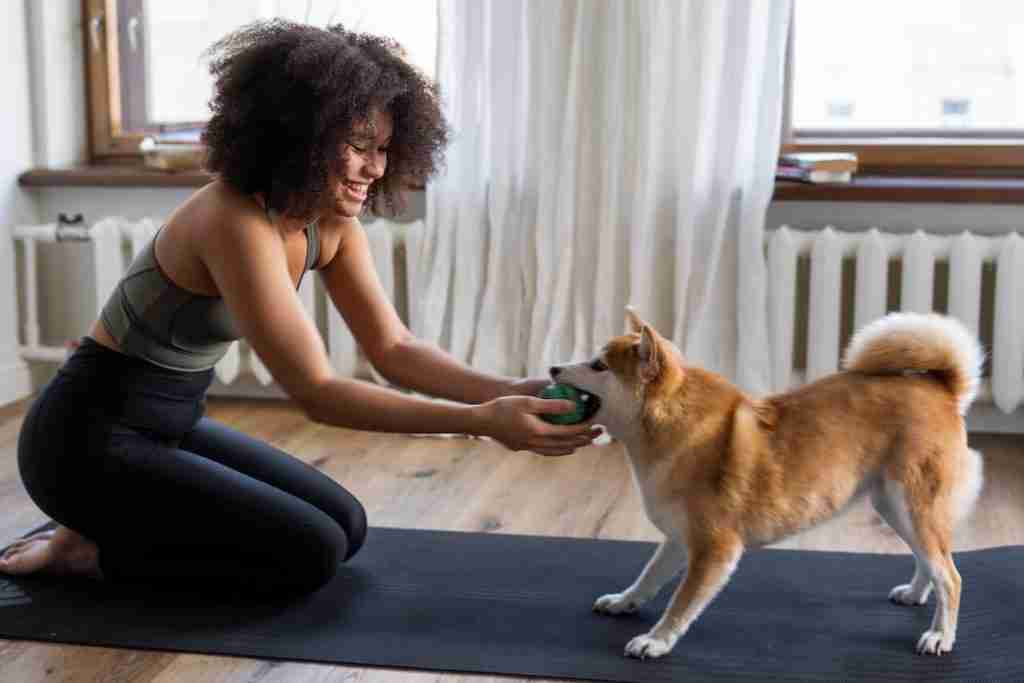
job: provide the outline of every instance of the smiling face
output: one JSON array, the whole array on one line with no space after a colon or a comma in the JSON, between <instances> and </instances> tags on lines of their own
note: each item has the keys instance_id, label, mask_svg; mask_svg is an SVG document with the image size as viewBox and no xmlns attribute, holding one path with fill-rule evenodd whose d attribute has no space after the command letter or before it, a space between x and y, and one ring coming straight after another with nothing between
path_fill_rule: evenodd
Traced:
<instances>
[{"instance_id":1,"label":"smiling face","mask_svg":"<svg viewBox=\"0 0 1024 683\"><path fill-rule=\"evenodd\" d=\"M369 189L371 184L383 176L387 167L388 149L393 131L393 123L391 113L385 110L375 112L369 121L358 123L354 128L352 136L343 145L343 155L342 176L332 178L334 213L344 217L356 217L362 213Z\"/></svg>"}]
</instances>

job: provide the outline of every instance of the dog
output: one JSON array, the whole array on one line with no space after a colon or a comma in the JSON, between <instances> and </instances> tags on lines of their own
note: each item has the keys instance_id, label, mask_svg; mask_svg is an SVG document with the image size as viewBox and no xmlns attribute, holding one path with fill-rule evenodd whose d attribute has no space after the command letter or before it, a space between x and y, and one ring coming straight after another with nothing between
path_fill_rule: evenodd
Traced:
<instances>
[{"instance_id":1,"label":"dog","mask_svg":"<svg viewBox=\"0 0 1024 683\"><path fill-rule=\"evenodd\" d=\"M930 627L917 640L917 653L940 655L953 649L962 583L951 554L952 528L972 507L982 487L983 469L980 453L968 448L963 417L977 392L984 355L978 341L956 320L935 314L894 313L869 324L855 334L845 352L841 371L791 390L762 398L750 397L718 374L686 362L678 348L627 308L628 334L612 338L591 361L551 367L551 378L600 397L600 407L592 419L625 445L647 516L665 537L636 580L622 592L597 597L593 610L611 616L636 611L681 570L687 571L663 614L650 631L627 642L626 655L642 659L667 655L731 577L744 550L768 545L825 521L864 496L913 551L917 567L909 583L893 588L888 597L900 605L924 605L934 587L938 604Z\"/></svg>"}]
</instances>

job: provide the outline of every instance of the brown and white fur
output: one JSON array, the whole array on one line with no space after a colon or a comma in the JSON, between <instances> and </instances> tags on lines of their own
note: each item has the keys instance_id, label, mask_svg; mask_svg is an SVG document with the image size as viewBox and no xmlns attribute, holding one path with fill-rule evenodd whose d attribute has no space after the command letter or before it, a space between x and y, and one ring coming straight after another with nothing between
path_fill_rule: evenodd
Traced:
<instances>
[{"instance_id":1,"label":"brown and white fur","mask_svg":"<svg viewBox=\"0 0 1024 683\"><path fill-rule=\"evenodd\" d=\"M863 328L849 344L842 371L793 390L763 398L749 397L721 376L687 363L677 348L627 309L632 332L609 341L596 360L551 368L552 377L600 396L602 406L593 419L625 444L648 518L666 536L637 579L624 591L598 597L593 609L604 614L634 612L682 569L688 570L663 615L650 631L628 642L625 654L641 658L666 655L728 581L745 549L768 545L831 518L861 496L870 496L873 507L913 550L917 567L910 583L892 588L889 598L902 605L923 605L934 587L938 602L931 626L917 641L918 653L942 654L953 649L962 584L951 554L953 527L972 507L982 485L981 455L968 448L963 416L975 396L984 355L976 339L954 320L937 315L894 313Z\"/></svg>"}]
</instances>

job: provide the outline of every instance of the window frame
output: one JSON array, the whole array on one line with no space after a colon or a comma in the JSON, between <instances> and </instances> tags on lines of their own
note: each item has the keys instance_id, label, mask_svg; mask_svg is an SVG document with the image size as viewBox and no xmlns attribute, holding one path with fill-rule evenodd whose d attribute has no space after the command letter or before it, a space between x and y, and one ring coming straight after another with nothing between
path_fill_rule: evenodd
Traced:
<instances>
[{"instance_id":1,"label":"window frame","mask_svg":"<svg viewBox=\"0 0 1024 683\"><path fill-rule=\"evenodd\" d=\"M833 129L795 129L792 123L794 35L798 29L794 2L791 6L790 27L786 48L785 80L781 153L806 152L849 152L858 155L858 174L894 176L981 177L1024 177L1024 130L1019 131L1020 137L1007 136L1007 131L973 131L971 136L938 134L934 131L914 131L902 129L877 129L866 131L841 131Z\"/></svg>"},{"instance_id":2,"label":"window frame","mask_svg":"<svg viewBox=\"0 0 1024 683\"><path fill-rule=\"evenodd\" d=\"M85 65L90 157L92 162L135 162L141 159L139 144L145 135L138 132L125 132L122 123L121 78L119 64L119 41L117 0L82 0L82 10L83 48L85 52Z\"/></svg>"},{"instance_id":3,"label":"window frame","mask_svg":"<svg viewBox=\"0 0 1024 683\"><path fill-rule=\"evenodd\" d=\"M791 21L787 47L785 74L785 97L782 152L842 151L855 153L858 157L861 175L912 175L958 177L1024 177L1024 138L1005 138L1005 132L979 131L970 137L938 136L933 132L923 135L901 130L844 132L816 129L794 130L791 121L793 89L793 34L798 29L795 21ZM120 63L120 31L109 28L119 26L118 0L81 0L82 5L90 159L94 163L137 163L142 159L139 144L146 133L124 131Z\"/></svg>"}]
</instances>

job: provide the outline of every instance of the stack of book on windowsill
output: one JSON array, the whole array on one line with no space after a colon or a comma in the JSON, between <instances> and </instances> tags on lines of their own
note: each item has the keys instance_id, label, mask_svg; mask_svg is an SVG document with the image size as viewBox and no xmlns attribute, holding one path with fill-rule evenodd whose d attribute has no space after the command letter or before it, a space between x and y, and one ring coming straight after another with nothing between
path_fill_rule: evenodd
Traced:
<instances>
[{"instance_id":1,"label":"stack of book on windowsill","mask_svg":"<svg viewBox=\"0 0 1024 683\"><path fill-rule=\"evenodd\" d=\"M811 183L850 183L858 166L857 156L851 153L813 152L801 152L781 155L776 174L776 180L787 180Z\"/></svg>"},{"instance_id":2,"label":"stack of book on windowsill","mask_svg":"<svg viewBox=\"0 0 1024 683\"><path fill-rule=\"evenodd\" d=\"M170 171L196 170L202 168L206 148L200 143L201 129L196 128L158 133L144 137L140 143L139 149L143 156L144 166Z\"/></svg>"}]
</instances>

